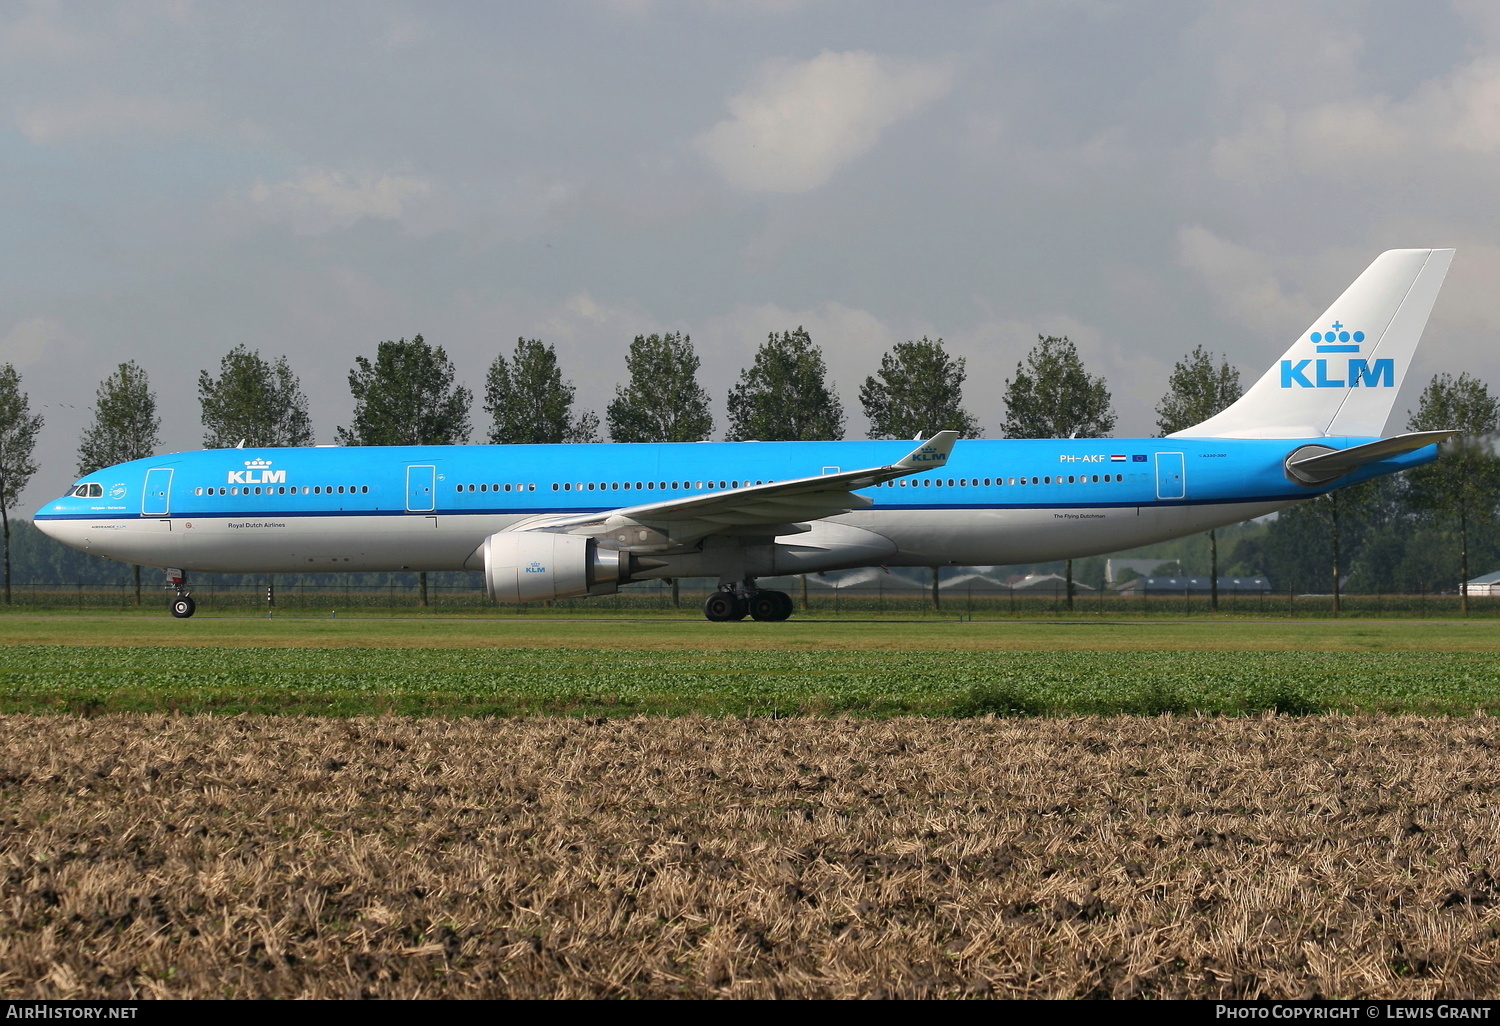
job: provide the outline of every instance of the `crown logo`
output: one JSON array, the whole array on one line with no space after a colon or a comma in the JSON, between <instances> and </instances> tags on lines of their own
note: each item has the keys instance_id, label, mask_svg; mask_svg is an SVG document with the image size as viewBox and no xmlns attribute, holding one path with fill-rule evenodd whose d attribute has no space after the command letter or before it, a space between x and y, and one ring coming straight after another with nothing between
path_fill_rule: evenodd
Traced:
<instances>
[{"instance_id":1,"label":"crown logo","mask_svg":"<svg viewBox=\"0 0 1500 1026\"><path fill-rule=\"evenodd\" d=\"M257 458L254 460L244 462L244 466L248 469L253 470L260 470L268 468L272 465L271 461L266 460L262 458Z\"/></svg>"},{"instance_id":2,"label":"crown logo","mask_svg":"<svg viewBox=\"0 0 1500 1026\"><path fill-rule=\"evenodd\" d=\"M1335 321L1327 332L1311 332L1310 339L1317 347L1317 352L1359 352L1359 346L1365 339L1365 334L1361 331L1349 332L1341 322Z\"/></svg>"}]
</instances>

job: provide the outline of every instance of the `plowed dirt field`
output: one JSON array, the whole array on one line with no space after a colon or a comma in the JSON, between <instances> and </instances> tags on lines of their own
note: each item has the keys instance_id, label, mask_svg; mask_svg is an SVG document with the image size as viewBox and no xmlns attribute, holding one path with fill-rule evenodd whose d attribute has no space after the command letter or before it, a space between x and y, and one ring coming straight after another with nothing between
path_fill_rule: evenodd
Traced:
<instances>
[{"instance_id":1,"label":"plowed dirt field","mask_svg":"<svg viewBox=\"0 0 1500 1026\"><path fill-rule=\"evenodd\" d=\"M1500 816L1495 783L1500 730L1492 719L1349 718L795 719L466 720L0 716L0 994L10 997L910 996L1493 997L1500 994Z\"/></svg>"}]
</instances>

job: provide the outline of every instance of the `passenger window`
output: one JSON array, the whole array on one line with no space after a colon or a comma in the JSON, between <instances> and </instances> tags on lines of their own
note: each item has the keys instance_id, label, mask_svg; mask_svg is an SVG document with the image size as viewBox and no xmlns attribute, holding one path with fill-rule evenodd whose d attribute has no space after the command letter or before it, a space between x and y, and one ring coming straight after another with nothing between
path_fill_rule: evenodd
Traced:
<instances>
[{"instance_id":1,"label":"passenger window","mask_svg":"<svg viewBox=\"0 0 1500 1026\"><path fill-rule=\"evenodd\" d=\"M511 486L508 482L504 487L505 492L511 492Z\"/></svg>"}]
</instances>

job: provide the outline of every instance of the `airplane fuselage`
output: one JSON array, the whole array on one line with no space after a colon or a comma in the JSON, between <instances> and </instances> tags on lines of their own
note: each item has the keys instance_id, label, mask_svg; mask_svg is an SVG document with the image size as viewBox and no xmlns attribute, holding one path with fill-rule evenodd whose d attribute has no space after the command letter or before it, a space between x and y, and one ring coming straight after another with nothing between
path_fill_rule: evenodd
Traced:
<instances>
[{"instance_id":1,"label":"airplane fuselage","mask_svg":"<svg viewBox=\"0 0 1500 1026\"><path fill-rule=\"evenodd\" d=\"M39 528L73 547L127 563L218 572L481 570L480 548L487 537L537 518L582 514L890 463L909 451L910 442L852 441L259 449L184 452L122 464L83 479L70 495L46 504L35 516ZM1287 455L1305 444L1344 449L1373 439L1319 437L1303 439L1189 439L961 440L945 465L856 491L872 505L816 521L703 540L686 551L668 551L635 578L812 572L868 565L1009 565L1111 552L1250 519L1313 497L1326 489L1297 483L1284 468ZM1432 446L1366 466L1338 480L1338 486L1425 463L1437 454Z\"/></svg>"}]
</instances>

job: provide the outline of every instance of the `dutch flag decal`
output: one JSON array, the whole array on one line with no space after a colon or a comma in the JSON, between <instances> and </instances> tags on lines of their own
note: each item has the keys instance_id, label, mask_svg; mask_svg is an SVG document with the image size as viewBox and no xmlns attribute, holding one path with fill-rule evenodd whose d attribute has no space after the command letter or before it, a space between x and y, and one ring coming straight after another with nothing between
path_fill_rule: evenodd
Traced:
<instances>
[{"instance_id":1,"label":"dutch flag decal","mask_svg":"<svg viewBox=\"0 0 1500 1026\"><path fill-rule=\"evenodd\" d=\"M1110 458L1111 462L1125 462L1128 460L1128 456L1123 454L1111 455Z\"/></svg>"}]
</instances>

